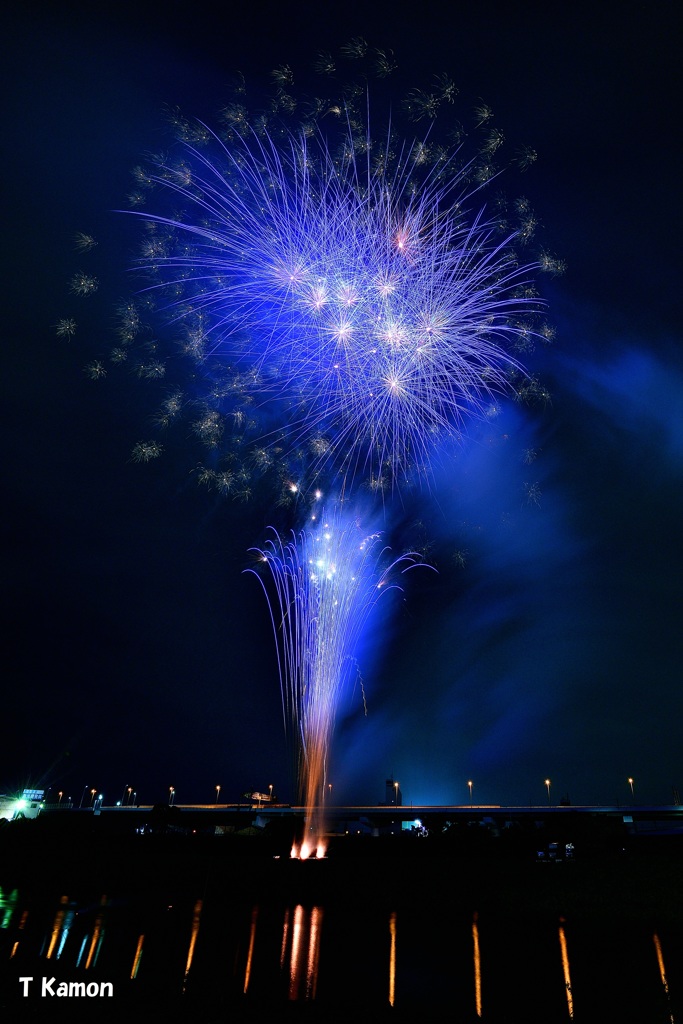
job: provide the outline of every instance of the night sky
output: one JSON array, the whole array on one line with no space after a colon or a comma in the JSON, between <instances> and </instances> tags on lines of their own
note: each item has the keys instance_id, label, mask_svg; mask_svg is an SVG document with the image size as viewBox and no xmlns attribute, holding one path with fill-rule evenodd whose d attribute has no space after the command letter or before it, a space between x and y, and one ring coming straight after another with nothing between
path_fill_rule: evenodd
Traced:
<instances>
[{"instance_id":1,"label":"night sky","mask_svg":"<svg viewBox=\"0 0 683 1024\"><path fill-rule=\"evenodd\" d=\"M681 280L679 56L673 3L418 3L407 19L390 3L236 5L230 13L211 13L209 4L167 1L161 9L144 3L16 5L4 27L4 359L4 673L0 791L49 785L78 801L85 785L114 802L130 784L143 802L161 802L173 784L179 803L235 799L248 789L274 787L284 800L291 797L272 635L259 583L242 572L277 512L262 493L249 504L232 503L198 486L194 468L202 455L182 431L166 442L164 457L144 466L130 460L134 443L155 434L150 421L161 392L122 373L93 383L82 368L112 343L115 301L132 294L138 226L119 214L142 154L168 145L165 106L211 121L226 101L234 72L264 83L276 64L308 67L319 50L335 51L356 34L395 52L402 82L419 85L448 70L462 90L453 116L485 98L512 146L532 144L540 158L519 184L542 224L540 242L567 261L566 275L539 281L558 339L527 359L553 398L544 409L504 402L498 418L471 424L463 445L439 462L432 494L412 494L387 526L390 542L423 545L438 573L413 573L403 596L386 604L359 654L368 706L366 718L358 690L341 707L331 774L336 801L377 803L392 772L409 803L466 802L471 778L476 802L508 804L544 803L548 776L554 801L567 793L573 803L628 803L630 775L640 802L672 803L672 786L683 790L681 745L683 358L679 334ZM69 279L80 268L96 274L102 288L87 301L69 294ZM55 337L55 322L73 315L80 327L71 341ZM74 250L74 236L82 230L100 242L87 258Z\"/></svg>"}]
</instances>

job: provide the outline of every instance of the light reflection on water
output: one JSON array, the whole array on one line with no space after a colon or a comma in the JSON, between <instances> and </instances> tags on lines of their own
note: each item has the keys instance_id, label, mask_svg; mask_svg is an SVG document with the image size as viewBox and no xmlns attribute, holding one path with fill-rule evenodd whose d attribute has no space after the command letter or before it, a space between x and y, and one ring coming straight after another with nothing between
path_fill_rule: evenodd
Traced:
<instances>
[{"instance_id":1,"label":"light reflection on water","mask_svg":"<svg viewBox=\"0 0 683 1024\"><path fill-rule=\"evenodd\" d=\"M395 1003L396 967L396 924L397 916L394 910L390 916L389 922L390 940L389 973L389 1004L393 1007Z\"/></svg>"},{"instance_id":2,"label":"light reflection on water","mask_svg":"<svg viewBox=\"0 0 683 1024\"><path fill-rule=\"evenodd\" d=\"M658 934L654 933L653 938L661 981L666 999L668 1005L670 1000L668 983L665 970L664 961L661 943ZM675 1024L674 1016L669 1007L669 1016L670 1024Z\"/></svg>"},{"instance_id":3,"label":"light reflection on water","mask_svg":"<svg viewBox=\"0 0 683 1024\"><path fill-rule=\"evenodd\" d=\"M134 980L137 976L140 966L142 956L144 940L144 934L141 934L138 939L134 958L130 976L131 980Z\"/></svg>"},{"instance_id":4,"label":"light reflection on water","mask_svg":"<svg viewBox=\"0 0 683 1024\"><path fill-rule=\"evenodd\" d=\"M478 918L478 913L475 911L473 915L472 929L473 947L474 971L474 989L475 1007L477 1016L482 1017L481 974L481 963L479 939Z\"/></svg>"},{"instance_id":5,"label":"light reflection on water","mask_svg":"<svg viewBox=\"0 0 683 1024\"><path fill-rule=\"evenodd\" d=\"M104 923L104 912L99 912L96 917L91 940L85 965L86 971L97 964L105 934ZM103 894L100 903L103 908L107 906L107 898Z\"/></svg>"},{"instance_id":6,"label":"light reflection on water","mask_svg":"<svg viewBox=\"0 0 683 1024\"><path fill-rule=\"evenodd\" d=\"M197 899L194 905L192 921L190 941L185 968L183 986L183 991L185 991L187 981L194 957L195 947L199 931L201 914L203 906L203 899Z\"/></svg>"},{"instance_id":7,"label":"light reflection on water","mask_svg":"<svg viewBox=\"0 0 683 1024\"><path fill-rule=\"evenodd\" d=\"M6 929L9 927L16 908L18 896L18 891L16 888L6 894L0 887L0 929Z\"/></svg>"},{"instance_id":8,"label":"light reflection on water","mask_svg":"<svg viewBox=\"0 0 683 1024\"><path fill-rule=\"evenodd\" d=\"M307 970L307 998L315 999L317 986L322 928L323 912L322 908L318 907L313 907L311 913L309 940L309 950Z\"/></svg>"},{"instance_id":9,"label":"light reflection on water","mask_svg":"<svg viewBox=\"0 0 683 1024\"><path fill-rule=\"evenodd\" d=\"M569 1018L573 1020L574 1012L570 968L564 924L564 918L560 918L560 924L558 929L564 980L566 992L567 1004Z\"/></svg>"},{"instance_id":10,"label":"light reflection on water","mask_svg":"<svg viewBox=\"0 0 683 1024\"><path fill-rule=\"evenodd\" d=\"M61 934L64 926L65 931L65 935L68 934L68 926L63 925L67 913L62 905L57 912L53 923L51 940L45 957L49 960L52 956ZM68 904L68 897L62 896L60 901L61 905Z\"/></svg>"},{"instance_id":11,"label":"light reflection on water","mask_svg":"<svg viewBox=\"0 0 683 1024\"><path fill-rule=\"evenodd\" d=\"M323 914L322 908L315 906L306 910L301 904L297 904L294 910L292 928L289 927L290 915L289 909L285 911L281 952L281 964L286 957L286 950L291 930L291 940L289 960L289 977L288 1000L315 999L317 987Z\"/></svg>"},{"instance_id":12,"label":"light reflection on water","mask_svg":"<svg viewBox=\"0 0 683 1024\"><path fill-rule=\"evenodd\" d=\"M252 910L247 960L245 970L243 993L246 994L249 988L256 933L256 928L258 916L258 906L254 906Z\"/></svg>"},{"instance_id":13,"label":"light reflection on water","mask_svg":"<svg viewBox=\"0 0 683 1024\"><path fill-rule=\"evenodd\" d=\"M376 978L374 1004L400 1008L419 1004L419 999L453 1000L455 1012L494 1022L537 1001L547 1001L547 1014L534 1010L529 1021L565 1022L589 1014L602 979L612 976L622 957L636 966L637 976L628 976L634 991L658 1008L646 1024L681 1024L680 934L633 924L623 931L618 922L605 922L597 949L594 927L556 917L529 921L446 908L435 899L417 911L376 905L359 908L337 903L249 903L235 899L179 897L172 908L160 895L153 907L143 899L78 901L71 894L38 904L16 889L9 899L0 892L0 966L4 964L3 985L11 975L40 974L40 960L70 970L108 978L115 973L131 986L164 984L189 999L210 977L225 978L225 965L234 962L232 998L280 999L284 1002L332 1002L340 992L353 1000L354 988ZM603 987L602 999L615 999L614 1021L628 1020L628 995L621 986ZM363 967L354 974L354 955L349 955L351 945Z\"/></svg>"}]
</instances>

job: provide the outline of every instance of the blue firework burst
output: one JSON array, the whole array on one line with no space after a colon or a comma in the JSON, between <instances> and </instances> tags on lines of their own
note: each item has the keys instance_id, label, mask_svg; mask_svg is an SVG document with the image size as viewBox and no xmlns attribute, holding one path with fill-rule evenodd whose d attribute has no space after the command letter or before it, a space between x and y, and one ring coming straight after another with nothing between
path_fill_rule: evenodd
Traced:
<instances>
[{"instance_id":1,"label":"blue firework burst","mask_svg":"<svg viewBox=\"0 0 683 1024\"><path fill-rule=\"evenodd\" d=\"M401 481L413 470L428 471L438 442L461 431L463 418L490 402L491 395L511 390L511 373L521 372L513 351L535 333L539 302L526 289L535 265L519 262L513 248L514 234L501 238L482 207L467 168L456 170L454 157L424 166L424 144L397 144L391 136L378 148L367 134L361 145L349 126L334 149L322 134L283 134L278 139L247 129L222 141L201 126L202 148L187 143L179 162L158 162L148 181L165 189L178 208L173 216L142 213L152 230L143 264L153 275L171 319L184 322L200 360L237 368L233 377L216 392L224 404L247 391L275 413L280 445L284 428L290 449L309 450L314 470L339 473L348 483L359 473Z\"/></svg>"}]
</instances>

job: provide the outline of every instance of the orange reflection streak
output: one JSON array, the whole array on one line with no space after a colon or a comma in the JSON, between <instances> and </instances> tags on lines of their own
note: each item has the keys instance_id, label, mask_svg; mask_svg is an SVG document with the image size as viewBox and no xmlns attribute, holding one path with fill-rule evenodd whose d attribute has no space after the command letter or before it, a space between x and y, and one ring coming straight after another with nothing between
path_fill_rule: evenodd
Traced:
<instances>
[{"instance_id":1,"label":"orange reflection streak","mask_svg":"<svg viewBox=\"0 0 683 1024\"><path fill-rule=\"evenodd\" d=\"M478 913L474 911L472 927L473 947L474 971L475 1003L477 1016L482 1017L481 978L481 969L478 921Z\"/></svg>"},{"instance_id":2,"label":"orange reflection streak","mask_svg":"<svg viewBox=\"0 0 683 1024\"><path fill-rule=\"evenodd\" d=\"M92 963L97 964L97 958L99 955L99 948L104 937L104 930L102 926L104 919L103 913L98 913L95 919L95 926L92 931L92 939L85 964L86 972ZM99 906L106 906L106 896L102 896L99 902ZM84 946L87 939L83 939ZM83 951L83 946L81 946L81 954ZM79 955L79 963L81 958Z\"/></svg>"},{"instance_id":3,"label":"orange reflection streak","mask_svg":"<svg viewBox=\"0 0 683 1024\"><path fill-rule=\"evenodd\" d=\"M288 907L285 910L280 958L280 968L284 967L286 951L289 934L289 924L290 912Z\"/></svg>"},{"instance_id":4,"label":"orange reflection streak","mask_svg":"<svg viewBox=\"0 0 683 1024\"><path fill-rule=\"evenodd\" d=\"M203 902L200 898L195 903L193 911L192 930L186 963L184 976L183 991L185 990L185 986L192 963L193 959L196 942L200 924L200 920Z\"/></svg>"},{"instance_id":5,"label":"orange reflection streak","mask_svg":"<svg viewBox=\"0 0 683 1024\"><path fill-rule=\"evenodd\" d=\"M290 955L290 976L289 999L295 1001L298 997L299 986L300 980L300 954L302 941L303 923L304 912L303 908L300 904L295 907L292 934L292 945Z\"/></svg>"},{"instance_id":6,"label":"orange reflection streak","mask_svg":"<svg viewBox=\"0 0 683 1024\"><path fill-rule=\"evenodd\" d=\"M570 967L567 949L566 938L563 925L564 918L560 918L559 933L559 937L563 969L567 1000L568 1011L570 1019L573 1019L574 1014L573 1009L573 999L571 986Z\"/></svg>"},{"instance_id":7,"label":"orange reflection streak","mask_svg":"<svg viewBox=\"0 0 683 1024\"><path fill-rule=\"evenodd\" d=\"M394 1007L395 999L396 960L396 924L397 916L395 911L390 914L389 928L391 940L390 945L389 974L389 1004Z\"/></svg>"},{"instance_id":8,"label":"orange reflection streak","mask_svg":"<svg viewBox=\"0 0 683 1024\"><path fill-rule=\"evenodd\" d=\"M315 999L317 989L318 971L323 912L321 907L313 907L311 913L308 954L306 994L306 999Z\"/></svg>"},{"instance_id":9,"label":"orange reflection streak","mask_svg":"<svg viewBox=\"0 0 683 1024\"><path fill-rule=\"evenodd\" d=\"M666 975L660 939L656 932L653 936L662 985L668 1001L669 998L669 990ZM669 1016L670 1024L675 1024L673 1013L669 1012Z\"/></svg>"},{"instance_id":10,"label":"orange reflection streak","mask_svg":"<svg viewBox=\"0 0 683 1024\"><path fill-rule=\"evenodd\" d=\"M48 950L46 954L47 959L51 958L58 941L63 925L66 912L63 908L56 912L53 924L51 938ZM59 901L63 905L68 902L68 897L62 896Z\"/></svg>"},{"instance_id":11,"label":"orange reflection streak","mask_svg":"<svg viewBox=\"0 0 683 1024\"><path fill-rule=\"evenodd\" d=\"M134 980L137 976L142 955L144 938L144 934L141 934L138 940L135 954L130 976L131 980Z\"/></svg>"},{"instance_id":12,"label":"orange reflection streak","mask_svg":"<svg viewBox=\"0 0 683 1024\"><path fill-rule=\"evenodd\" d=\"M99 945L103 936L102 923L103 919L101 913L96 919L92 937L85 965L85 970L89 969L93 962L94 958L96 963L96 953L99 952Z\"/></svg>"},{"instance_id":13,"label":"orange reflection streak","mask_svg":"<svg viewBox=\"0 0 683 1024\"><path fill-rule=\"evenodd\" d=\"M258 906L254 906L252 910L250 932L250 936L245 971L243 992L246 994L249 986L252 966L253 954L255 942L256 927L258 914Z\"/></svg>"},{"instance_id":14,"label":"orange reflection streak","mask_svg":"<svg viewBox=\"0 0 683 1024\"><path fill-rule=\"evenodd\" d=\"M23 910L18 927L18 930L23 930L25 927L29 912L28 910ZM19 943L18 939L13 945L12 950L10 954L10 959L14 957L16 953Z\"/></svg>"},{"instance_id":15,"label":"orange reflection streak","mask_svg":"<svg viewBox=\"0 0 683 1024\"><path fill-rule=\"evenodd\" d=\"M286 910L281 951L281 966L284 966L287 947L291 939L291 945L289 951L289 987L288 998L293 1001L302 998L308 1000L316 998L323 916L323 908L316 906L307 911L300 903L294 910L293 917L290 923L290 912Z\"/></svg>"}]
</instances>

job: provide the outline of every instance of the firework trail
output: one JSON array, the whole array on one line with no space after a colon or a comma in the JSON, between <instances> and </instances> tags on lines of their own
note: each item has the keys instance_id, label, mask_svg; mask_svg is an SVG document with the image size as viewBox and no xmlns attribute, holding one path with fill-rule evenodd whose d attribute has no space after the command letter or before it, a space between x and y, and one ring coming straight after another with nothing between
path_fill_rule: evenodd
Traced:
<instances>
[{"instance_id":1,"label":"firework trail","mask_svg":"<svg viewBox=\"0 0 683 1024\"><path fill-rule=\"evenodd\" d=\"M315 848L321 856L323 827L321 810L328 774L328 759L335 714L344 685L355 670L354 652L373 606L383 593L399 586L398 576L421 561L414 552L389 562L378 532L365 536L357 519L339 511L312 516L308 527L285 544L276 531L263 549L252 549L270 579L252 569L263 585L270 611L277 652L286 732L293 738L298 760L296 767L301 788L299 799L307 808L306 835L301 853L304 858Z\"/></svg>"}]
</instances>

